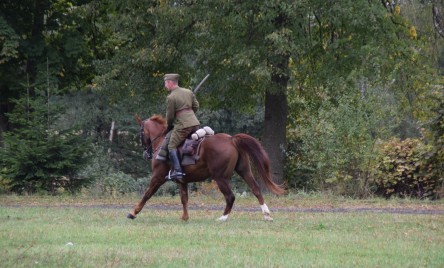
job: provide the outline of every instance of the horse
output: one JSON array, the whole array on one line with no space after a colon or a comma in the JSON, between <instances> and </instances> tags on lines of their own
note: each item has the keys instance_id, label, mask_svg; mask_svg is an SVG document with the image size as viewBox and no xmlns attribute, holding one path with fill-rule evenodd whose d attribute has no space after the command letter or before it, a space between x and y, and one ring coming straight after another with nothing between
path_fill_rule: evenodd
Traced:
<instances>
[{"instance_id":1,"label":"horse","mask_svg":"<svg viewBox=\"0 0 444 268\"><path fill-rule=\"evenodd\" d=\"M181 219L186 222L189 218L188 209L188 183L203 181L211 177L216 183L220 191L225 197L226 205L223 214L218 220L221 221L226 221L232 209L235 200L235 196L230 186L230 181L234 171L241 176L257 199L261 208L265 221L272 221L269 208L266 205L258 183L254 178L252 168L254 168L258 177L263 183L269 191L277 195L281 195L285 193L284 187L275 183L271 178L269 159L267 154L261 144L253 137L247 134L240 133L233 136L223 133L218 133L214 135L205 137L200 146L199 153L199 157L196 164L184 166L183 170L185 174L183 181L180 185L179 189L181 201L183 208ZM126 216L130 219L135 219L137 214L139 214L146 203L166 181L166 177L171 167L169 161L161 161L155 159L165 135L166 125L166 120L160 115L154 115L149 118L142 121L140 117L136 116L135 118L140 127L141 142L144 147L150 149L154 152L152 160L152 176L150 182L139 203L136 204L132 212Z\"/></svg>"}]
</instances>

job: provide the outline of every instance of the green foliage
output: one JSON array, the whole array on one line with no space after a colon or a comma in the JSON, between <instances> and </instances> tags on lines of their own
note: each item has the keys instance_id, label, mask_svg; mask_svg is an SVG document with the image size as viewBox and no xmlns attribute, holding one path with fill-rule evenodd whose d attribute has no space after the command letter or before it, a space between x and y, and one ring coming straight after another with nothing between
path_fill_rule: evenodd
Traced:
<instances>
[{"instance_id":1,"label":"green foliage","mask_svg":"<svg viewBox=\"0 0 444 268\"><path fill-rule=\"evenodd\" d=\"M136 193L139 195L143 194L147 186L146 183L147 178L141 178L135 179L128 175L122 172L118 171L119 172L101 174L100 178L97 179L89 186L85 189L89 192L94 196L119 196L127 194L132 194Z\"/></svg>"},{"instance_id":2,"label":"green foliage","mask_svg":"<svg viewBox=\"0 0 444 268\"><path fill-rule=\"evenodd\" d=\"M89 179L78 176L78 171L88 162L88 153L90 144L89 140L73 127L64 129L57 129L51 128L51 124L56 120L60 111L56 106L48 106L43 97L32 99L25 97L16 101L14 111L9 114L9 120L17 126L13 131L4 133L4 146L0 152L0 175L3 180L8 182L9 190L19 193L31 193L43 191L53 193L63 189L72 192L78 191L83 186L89 183Z\"/></svg>"},{"instance_id":3,"label":"green foliage","mask_svg":"<svg viewBox=\"0 0 444 268\"><path fill-rule=\"evenodd\" d=\"M223 109L219 110L215 110L203 109L198 112L199 120L203 126L207 125L213 128L214 132L220 132L227 133L233 135L239 133L246 133L256 137L258 137L261 135L263 128L263 116L264 114L262 105L258 105L255 114L246 114L230 110Z\"/></svg>"},{"instance_id":4,"label":"green foliage","mask_svg":"<svg viewBox=\"0 0 444 268\"><path fill-rule=\"evenodd\" d=\"M71 122L76 122L84 135L103 148L110 166L107 175L111 180L116 172L122 172L136 179L145 176L147 164L141 160L138 139L138 127L132 118L135 113L145 118L155 113L163 114L165 93L161 74L168 72L182 73L181 86L192 88L208 73L212 75L197 94L202 107L199 116L203 124L212 126L217 132L261 134L267 150L287 153L286 177L290 186L312 189L324 187L346 194L365 192L369 176L369 167L374 160L372 147L376 139L388 140L388 136L419 137L421 125L431 129L433 138L426 136L434 148L428 161L442 178L442 144L437 123L423 125L438 118L435 111L438 102L429 96L442 81L438 74L443 62L443 38L437 40L431 20L431 8L437 1L329 1L319 0L307 1L273 0L260 2L251 0L240 1L98 0L53 0L31 1L3 0L0 13L0 131L11 130L13 126L2 116L13 108L10 98L18 98L28 88L33 96L42 88L50 86L52 91L61 95L56 102L68 108L50 128L58 130L70 128ZM118 128L112 142L108 141L113 120ZM270 102L270 92L281 94L279 101ZM285 151L285 120L290 148ZM271 160L282 164L285 160L272 155ZM11 180L3 176L0 182L5 186Z\"/></svg>"},{"instance_id":5,"label":"green foliage","mask_svg":"<svg viewBox=\"0 0 444 268\"><path fill-rule=\"evenodd\" d=\"M93 58L93 46L87 46L92 34L86 26L89 24L87 13L81 8L73 8L77 4L82 4L86 1L47 0L43 1L14 1L6 0L2 5L2 11L0 15L0 34L3 45L2 54L6 54L0 60L1 77L0 86L6 90L0 94L11 93L11 97L18 98L23 85L32 84L31 91L36 86L46 85L48 80L53 87L62 92L73 91L83 88L91 79L93 74L91 62ZM95 36L96 42L99 36ZM7 76L15 78L11 79Z\"/></svg>"},{"instance_id":6,"label":"green foliage","mask_svg":"<svg viewBox=\"0 0 444 268\"><path fill-rule=\"evenodd\" d=\"M327 102L319 109L318 116L310 116L301 121L297 131L290 131L290 141L294 144L288 152L287 175L290 185L293 185L310 189L312 187L324 189L329 188L340 194L361 195L365 193L366 181L368 177L369 162L374 157L373 146L377 134L381 136L378 129L382 115L375 111L377 101L371 96L364 97L351 95L340 98L337 106Z\"/></svg>"},{"instance_id":7,"label":"green foliage","mask_svg":"<svg viewBox=\"0 0 444 268\"><path fill-rule=\"evenodd\" d=\"M436 191L440 184L440 178L430 172L433 168L427 160L430 148L422 143L419 139L407 139L402 141L398 139L393 139L385 143L381 143L379 147L380 155L376 163L376 173L372 182L375 188L376 193L386 197L396 196L405 197L428 198L432 198L436 197Z\"/></svg>"},{"instance_id":8,"label":"green foliage","mask_svg":"<svg viewBox=\"0 0 444 268\"><path fill-rule=\"evenodd\" d=\"M0 52L0 64L3 64L9 61L10 59L19 57L18 56L18 51L17 49L19 45L19 37L7 23L5 19L2 17L0 17L0 47L2 47L1 51Z\"/></svg>"},{"instance_id":9,"label":"green foliage","mask_svg":"<svg viewBox=\"0 0 444 268\"><path fill-rule=\"evenodd\" d=\"M437 179L438 184L435 195L440 198L444 197L444 92L441 88L441 92L435 92L435 94L432 98L439 104L435 109L435 116L428 125L428 126L431 131L432 137L430 138L432 147L430 154L427 155L427 166L430 168L426 171L430 173L430 177Z\"/></svg>"},{"instance_id":10,"label":"green foliage","mask_svg":"<svg viewBox=\"0 0 444 268\"><path fill-rule=\"evenodd\" d=\"M106 197L110 196L114 197L137 194L139 196L143 194L148 185L151 172L147 170L151 163L144 160L139 163L127 163L133 169L122 167L122 162L137 162L142 159L142 149L138 148L139 153L137 158L133 156L124 156L119 152L113 152L114 148L107 150L107 146L93 145L92 155L87 165L79 172L79 177L88 178L92 182L82 189L82 193L87 193L95 197ZM156 194L159 195L166 195L164 194L174 195L178 193L178 188L176 184L172 183L163 185Z\"/></svg>"},{"instance_id":11,"label":"green foliage","mask_svg":"<svg viewBox=\"0 0 444 268\"><path fill-rule=\"evenodd\" d=\"M163 99L166 94L163 90L163 81L159 72L160 66L169 66L173 60L170 56L167 49L163 51L164 46L172 46L155 39L163 36L156 27L161 19L166 20L157 8L156 1L105 1L107 16L99 17L97 22L101 34L107 38L101 45L106 54L94 62L96 73L92 89L107 100L109 105L125 107L129 103L133 113L142 113L142 108L148 110L152 113L157 112L151 104L159 101L163 103ZM180 66L177 62L174 72L180 72ZM167 72L164 67L162 72Z\"/></svg>"},{"instance_id":12,"label":"green foliage","mask_svg":"<svg viewBox=\"0 0 444 268\"><path fill-rule=\"evenodd\" d=\"M292 86L289 90L290 123L288 129L290 146L287 155L286 177L290 185L307 189L328 189L338 193L360 195L368 193L368 182L370 178L371 167L376 155L374 145L378 137L385 140L392 135L407 137L419 137L421 120L425 121L430 114L429 107L436 106L427 96L440 79L429 57L420 54L426 47L426 37L429 32L422 32L423 36L414 39L410 34L413 16L405 17L403 13L395 12L395 6L385 6L376 1L312 1L305 17L304 27L307 34L307 41L300 45L297 56L293 56L289 64L292 71Z\"/></svg>"}]
</instances>

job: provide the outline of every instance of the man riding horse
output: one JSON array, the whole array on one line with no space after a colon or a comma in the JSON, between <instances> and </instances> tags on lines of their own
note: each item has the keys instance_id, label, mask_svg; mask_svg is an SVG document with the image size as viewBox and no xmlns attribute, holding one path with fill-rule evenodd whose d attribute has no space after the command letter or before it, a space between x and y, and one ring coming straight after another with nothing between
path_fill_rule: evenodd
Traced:
<instances>
[{"instance_id":1,"label":"man riding horse","mask_svg":"<svg viewBox=\"0 0 444 268\"><path fill-rule=\"evenodd\" d=\"M141 199L126 217L134 220L147 202L167 180L173 180L179 183L179 191L183 208L182 220L188 220L188 183L203 181L211 177L217 184L218 188L224 196L226 204L223 214L218 220L226 221L232 209L236 197L230 187L230 181L235 171L244 180L258 200L265 220L272 220L267 206L256 178L271 192L275 194L285 194L285 188L273 182L270 170L270 162L267 154L260 142L253 137L242 133L233 136L223 133L218 133L207 137L200 143L199 156L195 164L184 166L186 176L182 171L178 157L177 148L188 135L197 130L200 123L195 116L195 112L200 107L192 91L178 87L179 74L166 74L164 77L165 87L170 93L167 98L167 119L165 120L162 116L156 115L142 121L140 117L135 118L141 128L141 141L145 148L153 149L157 160L151 162L152 172L149 184ZM165 162L168 152L174 171L167 176L170 166ZM160 137L170 137L162 141ZM200 85L195 88L196 92ZM158 152L159 147L163 148Z\"/></svg>"},{"instance_id":2,"label":"man riding horse","mask_svg":"<svg viewBox=\"0 0 444 268\"><path fill-rule=\"evenodd\" d=\"M199 104L194 94L191 90L179 87L178 82L180 75L176 74L165 74L164 79L165 88L170 92L166 99L167 108L166 113L167 125L166 136L157 155L156 160L166 161L168 154L174 171L166 177L167 180L171 180L183 183L182 179L185 175L182 171L177 151L177 147L192 133L199 129L200 123L195 114L199 108Z\"/></svg>"}]
</instances>

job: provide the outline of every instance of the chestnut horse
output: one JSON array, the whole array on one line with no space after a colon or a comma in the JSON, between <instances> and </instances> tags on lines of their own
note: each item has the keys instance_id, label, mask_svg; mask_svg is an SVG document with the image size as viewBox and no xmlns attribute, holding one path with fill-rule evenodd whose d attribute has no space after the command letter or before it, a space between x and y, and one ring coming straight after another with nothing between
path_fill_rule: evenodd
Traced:
<instances>
[{"instance_id":1,"label":"chestnut horse","mask_svg":"<svg viewBox=\"0 0 444 268\"><path fill-rule=\"evenodd\" d=\"M232 136L221 133L212 136L208 136L202 141L199 153L199 158L195 165L191 165L183 167L184 175L184 183L180 183L180 195L183 208L182 220L186 221L189 219L188 210L188 183L202 181L210 177L216 182L218 187L224 196L226 201L226 206L222 216L218 220L224 221L228 219L229 214L231 211L235 200L235 196L230 187L230 180L234 170L242 177L258 200L264 216L265 220L272 220L269 209L265 203L260 188L253 175L251 163L255 169L258 177L265 185L270 192L280 195L285 192L283 188L272 181L270 173L269 162L269 158L260 143L254 138L246 134L239 134ZM160 161L155 159L165 135L166 123L165 119L159 115L155 115L143 121L136 115L136 119L141 128L141 137L142 145L146 147L154 150L154 156L152 162L152 177L150 183L141 200L127 217L131 219L135 219L137 214L141 211L145 204L166 181L165 177L168 173L170 169L170 165L169 161Z\"/></svg>"}]
</instances>

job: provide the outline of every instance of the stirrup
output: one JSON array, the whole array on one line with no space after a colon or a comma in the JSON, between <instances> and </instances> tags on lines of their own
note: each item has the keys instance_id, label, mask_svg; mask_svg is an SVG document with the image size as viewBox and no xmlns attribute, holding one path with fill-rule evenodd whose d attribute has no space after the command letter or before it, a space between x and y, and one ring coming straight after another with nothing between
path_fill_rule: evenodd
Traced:
<instances>
[{"instance_id":1,"label":"stirrup","mask_svg":"<svg viewBox=\"0 0 444 268\"><path fill-rule=\"evenodd\" d=\"M162 161L166 161L167 159L167 158L158 154L155 159L158 160Z\"/></svg>"},{"instance_id":2,"label":"stirrup","mask_svg":"<svg viewBox=\"0 0 444 268\"><path fill-rule=\"evenodd\" d=\"M181 172L174 171L172 172L176 172L175 176L181 176L182 178L176 178L174 175L172 178L171 175L172 171L170 170L168 174L165 178L167 180L173 181L175 182L184 183L183 181L183 176L185 176L185 173Z\"/></svg>"}]
</instances>

